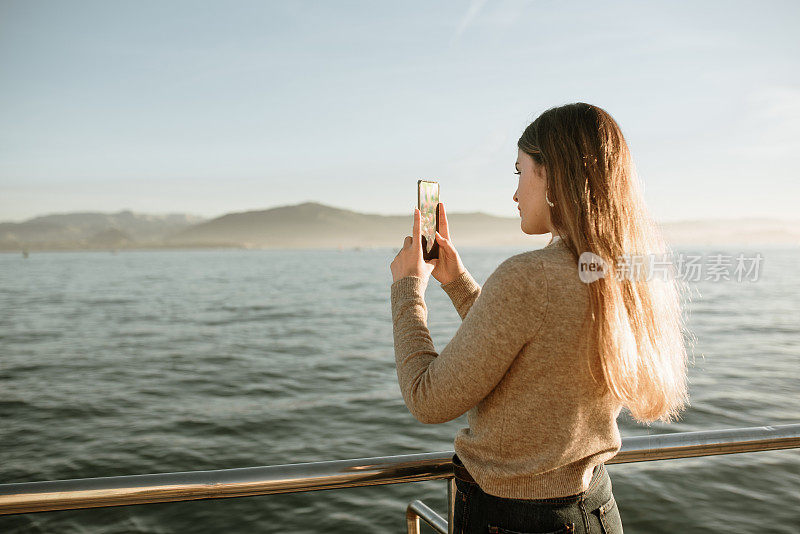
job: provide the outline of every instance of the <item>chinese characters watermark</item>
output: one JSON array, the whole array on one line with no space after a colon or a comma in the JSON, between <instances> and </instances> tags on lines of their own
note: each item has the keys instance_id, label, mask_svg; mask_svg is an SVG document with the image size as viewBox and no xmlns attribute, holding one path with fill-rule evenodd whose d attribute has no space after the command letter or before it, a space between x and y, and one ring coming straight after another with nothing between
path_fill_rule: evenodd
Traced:
<instances>
[{"instance_id":1,"label":"chinese characters watermark","mask_svg":"<svg viewBox=\"0 0 800 534\"><path fill-rule=\"evenodd\" d=\"M617 258L614 269L617 279L646 280L660 279L665 280L676 278L687 281L706 281L735 280L739 282L746 281L757 281L763 260L761 252L749 257L741 253L735 256L722 254L689 254L679 253L675 259L668 254L624 255ZM585 283L590 283L606 276L611 269L603 258L591 252L583 252L578 261L579 278Z\"/></svg>"}]
</instances>

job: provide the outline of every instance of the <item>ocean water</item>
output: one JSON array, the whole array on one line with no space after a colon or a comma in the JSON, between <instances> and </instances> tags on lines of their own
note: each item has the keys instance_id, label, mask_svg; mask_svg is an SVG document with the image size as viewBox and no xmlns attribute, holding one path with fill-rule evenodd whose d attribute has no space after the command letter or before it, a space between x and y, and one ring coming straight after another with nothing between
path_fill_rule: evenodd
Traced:
<instances>
[{"instance_id":1,"label":"ocean water","mask_svg":"<svg viewBox=\"0 0 800 534\"><path fill-rule=\"evenodd\" d=\"M0 483L228 468L451 450L454 434L466 423L466 416L442 425L422 425L405 408L396 380L389 299L390 267L395 249L362 250L232 250L100 252L0 254ZM623 436L800 422L800 248L774 247L676 250L705 257L712 253L763 255L756 281L691 281L686 310L695 339L690 370L691 405L679 423L638 426L623 412L618 422ZM405 532L404 510L409 502L418 498L444 515L447 507L444 480L340 490L0 516L0 533ZM797 532L800 524L800 450L787 450L608 466L626 532ZM437 350L443 349L461 320L433 278L427 288L429 325ZM463 263L481 285L502 260L524 250L518 248L461 248Z\"/></svg>"}]
</instances>

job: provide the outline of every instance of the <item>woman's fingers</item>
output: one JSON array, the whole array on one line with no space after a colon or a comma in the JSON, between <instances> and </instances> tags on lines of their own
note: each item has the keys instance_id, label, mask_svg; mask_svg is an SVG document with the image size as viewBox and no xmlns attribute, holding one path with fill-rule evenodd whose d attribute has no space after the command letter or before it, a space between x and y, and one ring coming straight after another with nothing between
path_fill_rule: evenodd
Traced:
<instances>
[{"instance_id":1,"label":"woman's fingers","mask_svg":"<svg viewBox=\"0 0 800 534\"><path fill-rule=\"evenodd\" d=\"M438 204L439 210L439 226L442 234L446 239L450 239L449 228L445 210L443 202Z\"/></svg>"},{"instance_id":2,"label":"woman's fingers","mask_svg":"<svg viewBox=\"0 0 800 534\"><path fill-rule=\"evenodd\" d=\"M412 236L413 242L421 251L421 245L419 244L421 241L421 214L418 208L415 208L414 212L413 225Z\"/></svg>"},{"instance_id":3,"label":"woman's fingers","mask_svg":"<svg viewBox=\"0 0 800 534\"><path fill-rule=\"evenodd\" d=\"M436 232L436 239L439 244L441 253L438 261L436 265L437 269L436 276L440 282L445 283L452 280L465 270L457 252L449 239L444 238L439 232Z\"/></svg>"},{"instance_id":4,"label":"woman's fingers","mask_svg":"<svg viewBox=\"0 0 800 534\"><path fill-rule=\"evenodd\" d=\"M440 247L445 248L448 252L453 249L449 241L437 231L436 234L436 240Z\"/></svg>"}]
</instances>

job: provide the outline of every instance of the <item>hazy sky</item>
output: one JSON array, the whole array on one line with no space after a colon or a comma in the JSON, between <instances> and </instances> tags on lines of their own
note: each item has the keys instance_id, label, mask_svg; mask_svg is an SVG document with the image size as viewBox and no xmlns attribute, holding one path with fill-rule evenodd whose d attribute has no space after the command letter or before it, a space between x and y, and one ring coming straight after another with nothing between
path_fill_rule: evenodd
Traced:
<instances>
[{"instance_id":1,"label":"hazy sky","mask_svg":"<svg viewBox=\"0 0 800 534\"><path fill-rule=\"evenodd\" d=\"M185 212L207 216L313 201L369 213L411 214L416 202L416 179L438 179L448 211L478 211L516 218L516 141L527 124L546 108L580 100L605 108L619 123L630 144L651 210L658 220L747 216L788 217L796 215L800 192L797 157L800 153L800 5L796 2L566 2L544 1L403 2L265 1L0 1L0 220L20 220L50 212L131 210L149 213Z\"/></svg>"}]
</instances>

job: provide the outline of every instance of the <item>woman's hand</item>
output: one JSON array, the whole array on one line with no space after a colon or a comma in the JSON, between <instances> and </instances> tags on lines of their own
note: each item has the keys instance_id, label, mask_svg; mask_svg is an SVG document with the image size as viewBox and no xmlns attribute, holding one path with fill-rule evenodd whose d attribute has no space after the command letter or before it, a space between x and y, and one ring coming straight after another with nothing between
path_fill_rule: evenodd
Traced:
<instances>
[{"instance_id":1,"label":"woman's hand","mask_svg":"<svg viewBox=\"0 0 800 534\"><path fill-rule=\"evenodd\" d=\"M393 277L393 282L398 280L407 276L416 276L422 278L427 283L431 273L435 265L424 261L421 241L421 226L420 222L421 216L418 208L415 207L412 236L406 236L404 242L403 246L392 262L390 266ZM437 260L430 260L434 262Z\"/></svg>"},{"instance_id":2,"label":"woman's hand","mask_svg":"<svg viewBox=\"0 0 800 534\"><path fill-rule=\"evenodd\" d=\"M436 241L439 247L438 259L429 260L434 267L431 273L434 278L444 285L452 281L465 271L465 269L458 253L450 240L449 227L445 211L444 205L440 202L438 206L439 212L439 225L442 233L436 232Z\"/></svg>"}]
</instances>

